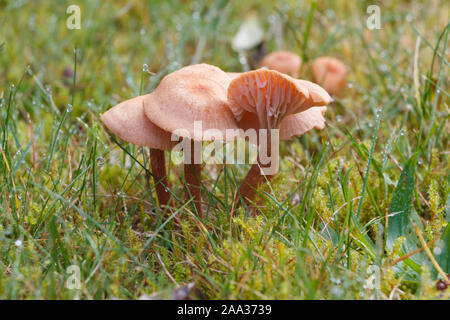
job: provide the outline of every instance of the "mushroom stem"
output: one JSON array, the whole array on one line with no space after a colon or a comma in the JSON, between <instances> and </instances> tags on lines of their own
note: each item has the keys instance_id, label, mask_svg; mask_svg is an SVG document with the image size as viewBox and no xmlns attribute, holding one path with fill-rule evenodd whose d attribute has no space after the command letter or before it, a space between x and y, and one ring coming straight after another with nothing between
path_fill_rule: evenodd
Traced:
<instances>
[{"instance_id":1,"label":"mushroom stem","mask_svg":"<svg viewBox=\"0 0 450 320\"><path fill-rule=\"evenodd\" d=\"M152 172L159 204L161 208L169 204L170 198L170 193L167 188L169 187L166 170L165 161L165 157L164 150L155 149L151 148L150 151L150 158L151 168Z\"/></svg>"},{"instance_id":2,"label":"mushroom stem","mask_svg":"<svg viewBox=\"0 0 450 320\"><path fill-rule=\"evenodd\" d=\"M241 204L240 197L241 196L246 206L248 206L255 195L258 187L260 185L268 180L270 181L275 175L266 175L262 174L260 168L261 164L259 162L254 164L253 164L251 168L247 174L245 178L240 185L239 189L239 193L236 197L235 202L236 204L235 209L239 208Z\"/></svg>"},{"instance_id":3,"label":"mushroom stem","mask_svg":"<svg viewBox=\"0 0 450 320\"><path fill-rule=\"evenodd\" d=\"M195 143L192 139L190 142L190 151L186 151L190 153L190 163L184 163L184 173L186 181L187 186L186 193L186 198L193 198L193 202L199 216L203 218L203 213L201 205L201 171L202 167L201 164L195 163Z\"/></svg>"},{"instance_id":4,"label":"mushroom stem","mask_svg":"<svg viewBox=\"0 0 450 320\"><path fill-rule=\"evenodd\" d=\"M241 204L240 197L242 197L244 203L247 207L255 196L258 186L267 181L270 181L277 174L267 174L261 171L270 167L279 159L272 159L272 147L271 135L269 134L267 139L261 146L260 142L262 141L258 141L258 152L257 163L254 163L239 187L239 192L236 197L234 201L236 205L235 208L239 208ZM262 163L261 160L262 152L264 149L266 156L271 160L267 163ZM278 153L275 154L278 156Z\"/></svg>"}]
</instances>

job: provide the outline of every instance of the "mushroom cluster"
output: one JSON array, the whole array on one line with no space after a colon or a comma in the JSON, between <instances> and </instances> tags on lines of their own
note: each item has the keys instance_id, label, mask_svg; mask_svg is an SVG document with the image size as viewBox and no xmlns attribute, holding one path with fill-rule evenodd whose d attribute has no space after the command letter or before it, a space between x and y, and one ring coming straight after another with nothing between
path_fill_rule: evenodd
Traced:
<instances>
[{"instance_id":1,"label":"mushroom cluster","mask_svg":"<svg viewBox=\"0 0 450 320\"><path fill-rule=\"evenodd\" d=\"M164 77L159 85L152 93L124 101L101 115L101 119L108 129L124 140L132 143L150 148L151 168L160 207L168 205L170 200L169 186L165 166L164 150L170 150L178 143L179 137L183 137L184 165L184 171L187 197L193 200L197 213L202 217L201 196L201 165L199 153L201 141L213 139L210 135L204 134L207 130L212 129L225 133L225 129L237 129L237 125L231 112L227 107L227 89L230 79L227 74L217 67L205 64L199 64L182 68ZM202 125L199 131L194 126L198 120Z\"/></svg>"},{"instance_id":2,"label":"mushroom cluster","mask_svg":"<svg viewBox=\"0 0 450 320\"><path fill-rule=\"evenodd\" d=\"M101 115L101 119L107 128L125 141L150 148L151 173L154 180L158 201L161 208L172 206L170 188L167 176L164 150L170 150L180 142L184 153L184 175L186 186L186 199L191 199L197 213L203 217L201 197L202 184L201 177L201 142L229 138L229 131L238 132L231 138L235 139L244 130L252 129L261 132L256 142L258 149L258 158L239 187L237 199L237 208L241 202L247 204L251 202L260 183L270 179L274 176L278 167L278 142L299 136L315 128L323 129L325 125L324 111L331 99L327 92L317 84L304 80L300 80L280 72L263 68L243 73L226 73L217 67L205 64L199 64L182 68L164 77L157 88L151 93L124 101ZM271 161L261 161L262 154L270 157ZM290 73L295 75L301 61L297 61L298 65Z\"/></svg>"}]
</instances>

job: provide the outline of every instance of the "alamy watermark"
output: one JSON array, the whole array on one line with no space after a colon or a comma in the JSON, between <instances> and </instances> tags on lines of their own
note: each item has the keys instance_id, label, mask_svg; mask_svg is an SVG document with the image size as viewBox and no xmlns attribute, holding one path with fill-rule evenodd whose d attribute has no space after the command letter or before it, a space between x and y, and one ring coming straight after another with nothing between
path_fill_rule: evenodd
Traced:
<instances>
[{"instance_id":1,"label":"alamy watermark","mask_svg":"<svg viewBox=\"0 0 450 320\"><path fill-rule=\"evenodd\" d=\"M65 284L67 289L74 290L80 290L81 288L81 274L80 269L78 265L71 265L66 269L66 273L68 276Z\"/></svg>"},{"instance_id":2,"label":"alamy watermark","mask_svg":"<svg viewBox=\"0 0 450 320\"><path fill-rule=\"evenodd\" d=\"M248 129L244 131L243 129L228 129L224 132L218 129L211 128L203 130L202 121L195 121L193 135L187 129L179 129L172 132L171 141L179 141L172 150L172 152L179 152L183 151L184 157L173 157L172 160L175 164L188 164L192 163L197 164L244 164L248 163L252 164L257 162L260 166L262 172L266 175L272 175L278 172L279 164L279 129ZM208 141L204 147L201 141ZM248 141L248 148L246 148L245 141Z\"/></svg>"},{"instance_id":3,"label":"alamy watermark","mask_svg":"<svg viewBox=\"0 0 450 320\"><path fill-rule=\"evenodd\" d=\"M367 7L366 13L371 15L367 18L366 23L366 25L369 30L380 29L381 29L381 10L379 6L377 5L371 5Z\"/></svg>"},{"instance_id":4,"label":"alamy watermark","mask_svg":"<svg viewBox=\"0 0 450 320\"><path fill-rule=\"evenodd\" d=\"M67 19L66 22L66 27L71 30L76 29L81 29L81 10L79 6L77 5L71 5L67 7L66 13L70 15Z\"/></svg>"}]
</instances>

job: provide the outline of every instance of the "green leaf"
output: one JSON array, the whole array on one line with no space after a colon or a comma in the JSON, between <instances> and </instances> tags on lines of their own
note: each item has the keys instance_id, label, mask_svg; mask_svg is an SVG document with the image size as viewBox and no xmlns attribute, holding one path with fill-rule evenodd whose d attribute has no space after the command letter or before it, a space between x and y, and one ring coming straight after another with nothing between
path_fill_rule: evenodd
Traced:
<instances>
[{"instance_id":1,"label":"green leaf","mask_svg":"<svg viewBox=\"0 0 450 320\"><path fill-rule=\"evenodd\" d=\"M411 204L413 199L414 189L415 160L415 156L412 156L406 164L400 176L391 201L389 209L389 217L386 241L386 245L391 251L395 242L399 237L403 236L407 237L411 229L410 219L411 211Z\"/></svg>"},{"instance_id":2,"label":"green leaf","mask_svg":"<svg viewBox=\"0 0 450 320\"><path fill-rule=\"evenodd\" d=\"M435 254L436 259L443 271L447 273L450 273L450 224L447 224L447 225L443 233L439 242L440 244L440 254Z\"/></svg>"}]
</instances>

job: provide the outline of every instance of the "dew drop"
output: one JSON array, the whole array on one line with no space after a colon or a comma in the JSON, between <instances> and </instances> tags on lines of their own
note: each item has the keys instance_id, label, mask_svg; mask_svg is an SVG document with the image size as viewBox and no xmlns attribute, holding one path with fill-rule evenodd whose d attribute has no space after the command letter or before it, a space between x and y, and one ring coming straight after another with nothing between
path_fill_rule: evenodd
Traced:
<instances>
[{"instance_id":1,"label":"dew drop","mask_svg":"<svg viewBox=\"0 0 450 320\"><path fill-rule=\"evenodd\" d=\"M17 240L13 243L18 247L21 247L22 245L22 241L21 240Z\"/></svg>"},{"instance_id":2,"label":"dew drop","mask_svg":"<svg viewBox=\"0 0 450 320\"><path fill-rule=\"evenodd\" d=\"M241 65L247 65L247 59L245 55L241 55L239 58L239 63L240 61Z\"/></svg>"},{"instance_id":3,"label":"dew drop","mask_svg":"<svg viewBox=\"0 0 450 320\"><path fill-rule=\"evenodd\" d=\"M100 167L102 167L105 163L105 159L102 157L98 157L96 160L97 165Z\"/></svg>"}]
</instances>

